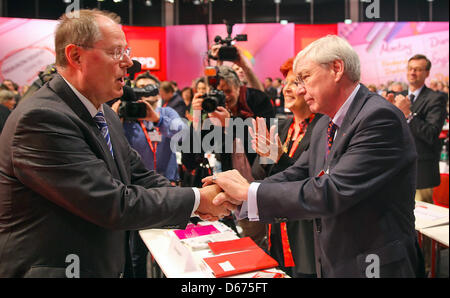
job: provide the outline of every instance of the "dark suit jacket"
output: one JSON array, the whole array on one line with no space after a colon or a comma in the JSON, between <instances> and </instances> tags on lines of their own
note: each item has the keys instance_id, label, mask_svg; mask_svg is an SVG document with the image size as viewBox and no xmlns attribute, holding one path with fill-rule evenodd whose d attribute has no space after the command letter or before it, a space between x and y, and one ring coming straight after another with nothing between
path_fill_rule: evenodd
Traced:
<instances>
[{"instance_id":1,"label":"dark suit jacket","mask_svg":"<svg viewBox=\"0 0 450 298\"><path fill-rule=\"evenodd\" d=\"M327 128L330 117L323 116L316 125L312 135L309 149L302 154L297 162L286 170L264 180L257 191L257 201L260 220L264 222L278 222L283 220L314 219L314 229L316 268L318 276L327 277L366 277L366 270L370 271L373 265L373 254L379 257L380 277L415 277L423 267L417 245L414 222L416 167L417 154L414 149L413 140L403 113L379 95L370 92L362 84L338 131L327 161L325 161L327 142ZM328 172L318 177L322 170Z\"/></svg>"},{"instance_id":2,"label":"dark suit jacket","mask_svg":"<svg viewBox=\"0 0 450 298\"><path fill-rule=\"evenodd\" d=\"M138 155L129 145L124 135L122 125L116 114L107 106L103 104L115 157L113 159L104 139L88 111L61 77L57 75L28 100L18 105L8 119L0 139L1 146L0 151L0 277L65 277L66 258L70 253L79 256L81 277L119 277L124 271L128 242L125 231L156 227L185 227L190 217L194 202L194 192L188 188L167 188L168 180L152 171L147 171Z\"/></svg>"},{"instance_id":3,"label":"dark suit jacket","mask_svg":"<svg viewBox=\"0 0 450 298\"><path fill-rule=\"evenodd\" d=\"M0 105L0 135L1 133L4 125L10 113L10 110L5 106L1 104Z\"/></svg>"},{"instance_id":4,"label":"dark suit jacket","mask_svg":"<svg viewBox=\"0 0 450 298\"><path fill-rule=\"evenodd\" d=\"M178 93L174 93L174 96L171 98L167 104L168 105L163 104L163 106L167 106L173 108L178 113L181 118L185 118L185 114L187 109L186 105L182 97Z\"/></svg>"},{"instance_id":5,"label":"dark suit jacket","mask_svg":"<svg viewBox=\"0 0 450 298\"><path fill-rule=\"evenodd\" d=\"M440 133L444 124L445 119L447 115L446 108L448 97L443 93L434 91L424 86L417 98L413 102L411 109L413 117L409 123L410 130L413 136L418 156L417 181L417 189L436 187L440 184L440 175L439 166L440 154L442 147L442 143L439 138ZM407 90L404 95L408 94Z\"/></svg>"},{"instance_id":6,"label":"dark suit jacket","mask_svg":"<svg viewBox=\"0 0 450 298\"><path fill-rule=\"evenodd\" d=\"M302 274L315 274L314 247L313 224L313 220L295 220L286 223L288 238L295 264L293 275ZM322 116L322 114L316 114L312 122L308 125L307 130L292 158L287 153L283 153L277 164L260 165L260 156L256 158L252 168L252 172L254 179L261 180L267 177L278 173L293 165L303 152L308 149L313 130L316 124ZM270 237L272 246L269 253L284 267L284 257L281 238L281 229L280 224L273 224ZM280 139L283 144L286 140L289 129L293 121L293 117L290 117L279 123L279 133Z\"/></svg>"}]
</instances>

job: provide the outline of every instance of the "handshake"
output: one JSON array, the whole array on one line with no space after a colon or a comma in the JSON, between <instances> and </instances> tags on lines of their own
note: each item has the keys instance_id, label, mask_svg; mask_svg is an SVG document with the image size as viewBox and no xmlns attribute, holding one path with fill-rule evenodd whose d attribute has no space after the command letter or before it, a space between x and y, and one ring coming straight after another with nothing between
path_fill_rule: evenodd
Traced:
<instances>
[{"instance_id":1,"label":"handshake","mask_svg":"<svg viewBox=\"0 0 450 298\"><path fill-rule=\"evenodd\" d=\"M246 179L236 170L232 170L206 177L202 180L203 186L200 190L200 202L199 206L195 212L202 220L214 221L222 218L228 215L238 207L242 202L247 200L248 189L250 185Z\"/></svg>"}]
</instances>

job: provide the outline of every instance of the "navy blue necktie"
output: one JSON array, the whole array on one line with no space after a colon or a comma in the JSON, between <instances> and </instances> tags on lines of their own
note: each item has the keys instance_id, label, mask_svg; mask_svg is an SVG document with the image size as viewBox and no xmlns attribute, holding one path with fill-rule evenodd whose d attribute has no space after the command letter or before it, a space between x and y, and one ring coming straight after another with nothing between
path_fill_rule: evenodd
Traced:
<instances>
[{"instance_id":1,"label":"navy blue necktie","mask_svg":"<svg viewBox=\"0 0 450 298\"><path fill-rule=\"evenodd\" d=\"M415 97L415 95L413 94L411 94L410 93L409 98L411 102L411 104L413 104Z\"/></svg>"},{"instance_id":2,"label":"navy blue necktie","mask_svg":"<svg viewBox=\"0 0 450 298\"><path fill-rule=\"evenodd\" d=\"M114 157L114 155L110 137L108 128L104 115L100 110L95 116L94 118L93 118L101 132L106 141L108 147L113 157Z\"/></svg>"}]
</instances>

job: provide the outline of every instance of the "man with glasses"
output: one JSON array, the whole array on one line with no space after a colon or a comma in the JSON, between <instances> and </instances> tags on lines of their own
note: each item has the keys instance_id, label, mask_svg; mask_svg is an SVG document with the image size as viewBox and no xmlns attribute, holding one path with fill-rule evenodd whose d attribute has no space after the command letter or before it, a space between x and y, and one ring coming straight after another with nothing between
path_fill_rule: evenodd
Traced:
<instances>
[{"instance_id":1,"label":"man with glasses","mask_svg":"<svg viewBox=\"0 0 450 298\"><path fill-rule=\"evenodd\" d=\"M416 154L412 137L403 114L390 103L378 95L370 92L360 82L360 64L358 55L347 41L337 36L327 36L310 44L297 55L293 68L297 78L297 94L303 95L312 112L326 114L317 123L312 133L310 144L293 166L258 183L249 183L235 171L219 173L214 180L210 177L203 180L206 184L217 183L226 193L217 198L217 204L226 199L245 201L239 215L246 215L250 219L268 223L288 221L299 219L313 219L316 268L319 277L412 277L423 276L423 259L417 241L414 224L414 199L416 172Z\"/></svg>"},{"instance_id":2,"label":"man with glasses","mask_svg":"<svg viewBox=\"0 0 450 298\"><path fill-rule=\"evenodd\" d=\"M122 96L125 76L128 69L132 64L124 35L117 16L97 10L81 10L61 17L55 33L56 65L58 72L53 79L12 112L7 121L0 137L0 255L0 277L114 277L131 276L128 231L157 227L184 228L195 211L205 219L218 219L229 214L234 207L230 205L214 206L211 202L221 189L217 188L184 188L172 187L167 179L153 171L147 171L140 157L129 145L123 133L122 123L112 109L103 103Z\"/></svg>"},{"instance_id":3,"label":"man with glasses","mask_svg":"<svg viewBox=\"0 0 450 298\"><path fill-rule=\"evenodd\" d=\"M431 62L425 55L417 54L412 57L408 60L407 71L408 90L396 96L393 103L402 111L407 119L408 125L413 136L416 150L418 155L417 170L417 179L415 200L433 203L433 188L440 185L440 175L439 162L442 143L439 137L447 115L446 106L447 102L447 98L445 94L433 91L425 85L425 80L429 77L431 68ZM425 268L428 273L431 268L431 242L429 238L424 238L422 244L425 260Z\"/></svg>"},{"instance_id":4,"label":"man with glasses","mask_svg":"<svg viewBox=\"0 0 450 298\"><path fill-rule=\"evenodd\" d=\"M416 200L432 203L433 187L440 185L440 178L439 163L442 144L439 138L445 119L447 115L446 108L447 97L441 93L433 91L425 85L425 80L429 77L431 66L431 62L426 56L418 54L408 59L407 78L409 85L408 90L404 91L402 95L397 95L394 100L394 104L403 112L408 121L409 127L414 138L416 148L418 156L418 160Z\"/></svg>"}]
</instances>

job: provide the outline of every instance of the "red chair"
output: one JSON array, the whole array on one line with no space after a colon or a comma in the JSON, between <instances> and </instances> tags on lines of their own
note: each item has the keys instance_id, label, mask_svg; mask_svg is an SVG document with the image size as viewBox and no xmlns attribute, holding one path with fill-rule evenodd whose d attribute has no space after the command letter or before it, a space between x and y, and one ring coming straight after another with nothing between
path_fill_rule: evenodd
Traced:
<instances>
[{"instance_id":1,"label":"red chair","mask_svg":"<svg viewBox=\"0 0 450 298\"><path fill-rule=\"evenodd\" d=\"M441 184L433 189L433 200L434 204L442 207L449 208L449 173L444 173L440 175L441 179ZM443 245L432 239L432 254L431 259L432 257L431 270L431 276L432 278L436 277L436 266L437 268L436 259L441 248L447 248Z\"/></svg>"},{"instance_id":2,"label":"red chair","mask_svg":"<svg viewBox=\"0 0 450 298\"><path fill-rule=\"evenodd\" d=\"M442 174L440 175L441 181L440 185L434 188L433 191L433 200L434 204L443 207L449 208L449 175L447 172L446 174Z\"/></svg>"}]
</instances>

